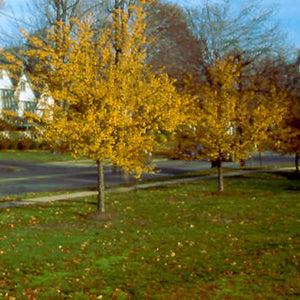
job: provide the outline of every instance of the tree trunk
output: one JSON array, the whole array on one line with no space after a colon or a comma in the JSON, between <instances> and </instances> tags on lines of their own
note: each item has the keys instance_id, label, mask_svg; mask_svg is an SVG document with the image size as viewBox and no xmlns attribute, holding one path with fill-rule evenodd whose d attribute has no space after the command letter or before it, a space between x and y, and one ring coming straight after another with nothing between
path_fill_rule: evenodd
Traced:
<instances>
[{"instance_id":1,"label":"tree trunk","mask_svg":"<svg viewBox=\"0 0 300 300\"><path fill-rule=\"evenodd\" d=\"M97 184L98 197L97 208L98 211L104 213L105 211L105 206L104 187L104 178L103 165L102 161L98 160L97 161L97 173L98 177Z\"/></svg>"},{"instance_id":2,"label":"tree trunk","mask_svg":"<svg viewBox=\"0 0 300 300\"><path fill-rule=\"evenodd\" d=\"M130 181L130 174L128 170L126 169L124 170L123 171L123 177L126 183L129 183Z\"/></svg>"},{"instance_id":3,"label":"tree trunk","mask_svg":"<svg viewBox=\"0 0 300 300\"><path fill-rule=\"evenodd\" d=\"M295 159L296 173L299 174L299 164L300 154L298 153L296 153Z\"/></svg>"},{"instance_id":4,"label":"tree trunk","mask_svg":"<svg viewBox=\"0 0 300 300\"><path fill-rule=\"evenodd\" d=\"M218 188L219 192L223 192L224 190L224 180L223 176L222 163L222 159L218 159L218 166L217 164L218 168Z\"/></svg>"},{"instance_id":5,"label":"tree trunk","mask_svg":"<svg viewBox=\"0 0 300 300\"><path fill-rule=\"evenodd\" d=\"M218 167L219 164L218 160L211 160L211 168Z\"/></svg>"},{"instance_id":6,"label":"tree trunk","mask_svg":"<svg viewBox=\"0 0 300 300\"><path fill-rule=\"evenodd\" d=\"M240 162L240 167L242 168L246 167L246 160L245 159L241 159Z\"/></svg>"}]
</instances>

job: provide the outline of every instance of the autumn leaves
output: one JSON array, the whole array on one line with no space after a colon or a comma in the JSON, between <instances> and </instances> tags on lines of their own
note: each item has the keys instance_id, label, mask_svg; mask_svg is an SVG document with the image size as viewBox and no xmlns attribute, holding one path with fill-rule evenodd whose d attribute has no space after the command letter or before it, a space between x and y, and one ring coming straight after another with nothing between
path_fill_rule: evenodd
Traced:
<instances>
[{"instance_id":1,"label":"autumn leaves","mask_svg":"<svg viewBox=\"0 0 300 300\"><path fill-rule=\"evenodd\" d=\"M287 112L288 95L267 82L244 72L243 67L240 63L232 58L224 58L226 59L216 61L213 66L208 69L209 75L209 81L198 88L198 96L190 104L192 115L190 120L194 127L194 131L191 134L196 142L203 147L203 156L217 162L219 170L219 191L223 191L224 188L222 176L222 161L229 156L237 161L242 160L247 158L247 154L258 148L268 139L271 129L277 128Z\"/></svg>"},{"instance_id":2,"label":"autumn leaves","mask_svg":"<svg viewBox=\"0 0 300 300\"><path fill-rule=\"evenodd\" d=\"M44 137L53 148L63 149L76 157L88 156L97 162L99 173L98 189L99 193L99 211L105 207L100 203L104 201L103 161L107 159L124 169L138 175L151 168L146 162L149 154L157 144L157 136L162 130L174 134L178 128L188 127L193 140L203 148L203 157L218 161L219 171L219 191L223 190L222 174L221 169L224 156L230 155L236 159L242 159L266 138L267 131L281 121L284 111L284 94L278 92L275 87L262 83L258 87L256 78L250 76L245 79L240 62L230 58L218 60L208 69L209 79L206 83L195 87L196 92L192 94L188 84L180 91L176 90L174 83L165 72L155 71L145 63L147 44L145 37L145 2L141 1L140 5L119 7L112 11L111 16L112 26L108 29L102 28L94 29L92 19L71 21L72 25L57 24L49 34L47 43L36 38L30 40L33 46L26 54L37 58L40 62L38 75L34 80L38 85L47 84L55 100L54 106L50 108L53 112L51 120L47 120Z\"/></svg>"}]
</instances>

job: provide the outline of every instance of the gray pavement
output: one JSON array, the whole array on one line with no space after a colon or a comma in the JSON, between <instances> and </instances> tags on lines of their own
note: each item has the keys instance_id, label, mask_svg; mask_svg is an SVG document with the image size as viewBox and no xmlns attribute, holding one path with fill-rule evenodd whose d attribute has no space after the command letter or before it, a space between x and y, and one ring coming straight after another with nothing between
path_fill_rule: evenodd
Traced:
<instances>
[{"instance_id":1,"label":"gray pavement","mask_svg":"<svg viewBox=\"0 0 300 300\"><path fill-rule=\"evenodd\" d=\"M0 160L0 197L14 196L31 193L67 191L74 191L95 188L97 179L97 170L94 162L90 160L85 160L50 163L36 163L17 160ZM154 160L158 173L152 174L146 173L142 175L141 180L146 182L150 179L168 178L188 173L192 173L196 171L205 170L210 168L210 162L202 160L192 161L180 161L164 159ZM290 156L283 157L275 153L264 153L263 158L264 166L271 165L275 165L280 166L288 164L293 165L295 159ZM106 187L111 187L126 183L128 183L122 174L112 172L111 166L107 165L104 170L105 174L105 183ZM247 161L247 167L253 167L259 166L259 160L257 155ZM240 164L229 162L224 163L224 168L237 168ZM137 183L136 178L132 177L130 179L131 184Z\"/></svg>"}]
</instances>

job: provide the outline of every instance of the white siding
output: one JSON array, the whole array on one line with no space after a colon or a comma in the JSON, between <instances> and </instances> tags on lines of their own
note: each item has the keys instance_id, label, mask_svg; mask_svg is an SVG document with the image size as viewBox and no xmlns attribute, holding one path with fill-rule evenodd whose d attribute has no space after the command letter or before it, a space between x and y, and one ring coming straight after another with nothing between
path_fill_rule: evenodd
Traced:
<instances>
[{"instance_id":1,"label":"white siding","mask_svg":"<svg viewBox=\"0 0 300 300\"><path fill-rule=\"evenodd\" d=\"M54 104L54 100L50 94L47 87L44 92L39 99L37 103L36 111L36 115L40 117L40 118L45 117L52 118L52 109Z\"/></svg>"},{"instance_id":2,"label":"white siding","mask_svg":"<svg viewBox=\"0 0 300 300\"><path fill-rule=\"evenodd\" d=\"M0 113L2 113L3 106L3 102L2 95L3 91L1 90L13 90L13 85L11 80L10 79L6 70L0 70Z\"/></svg>"},{"instance_id":3,"label":"white siding","mask_svg":"<svg viewBox=\"0 0 300 300\"><path fill-rule=\"evenodd\" d=\"M0 70L0 89L7 89L11 90L13 89L13 85L12 82L9 77L7 71L3 70Z\"/></svg>"},{"instance_id":4,"label":"white siding","mask_svg":"<svg viewBox=\"0 0 300 300\"><path fill-rule=\"evenodd\" d=\"M31 87L25 74L23 74L18 85L19 94L18 99L20 101L22 101L35 102L36 100L35 96ZM21 89L21 86L22 88L24 84L24 89Z\"/></svg>"},{"instance_id":5,"label":"white siding","mask_svg":"<svg viewBox=\"0 0 300 300\"><path fill-rule=\"evenodd\" d=\"M36 98L32 89L25 74L23 74L18 84L17 89L15 93L15 97L17 98L19 103L18 110L18 115L21 116L23 115L26 105L26 103L33 102L31 103L35 103L36 102Z\"/></svg>"}]
</instances>

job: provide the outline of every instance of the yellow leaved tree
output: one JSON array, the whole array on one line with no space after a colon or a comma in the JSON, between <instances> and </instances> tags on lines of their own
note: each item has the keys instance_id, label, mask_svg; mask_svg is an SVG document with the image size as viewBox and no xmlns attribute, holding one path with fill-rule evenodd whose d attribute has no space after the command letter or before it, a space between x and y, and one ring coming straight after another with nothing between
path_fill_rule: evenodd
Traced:
<instances>
[{"instance_id":1,"label":"yellow leaved tree","mask_svg":"<svg viewBox=\"0 0 300 300\"><path fill-rule=\"evenodd\" d=\"M289 114L284 118L282 123L274 130L270 132L270 143L271 149L281 152L282 155L290 154L291 155L295 154L295 170L298 177L300 173L299 169L300 151L300 102L298 97L291 92L289 94Z\"/></svg>"},{"instance_id":2,"label":"yellow leaved tree","mask_svg":"<svg viewBox=\"0 0 300 300\"><path fill-rule=\"evenodd\" d=\"M225 59L216 61L214 65L208 70L209 74L207 83L199 88L199 96L195 98L188 109L190 111L189 118L189 123L192 127L193 137L196 143L200 145L203 149L203 155L212 161L216 161L218 168L218 180L219 192L224 190L222 166L222 162L230 156L239 161L246 159L247 154L252 151L262 143L268 136L268 131L280 123L286 112L286 94L275 87L270 85L266 82L255 77L248 76L245 80L242 76L240 63L231 58Z\"/></svg>"},{"instance_id":3,"label":"yellow leaved tree","mask_svg":"<svg viewBox=\"0 0 300 300\"><path fill-rule=\"evenodd\" d=\"M145 65L145 15L144 4L142 0L139 5L116 8L112 14L112 28L100 31L93 28L93 18L91 17L83 21L73 20L72 34L66 34L62 37L57 35L55 30L49 34L49 40L53 42L47 44L37 39L32 39L31 43L35 46L33 50L28 51L27 55L38 57L41 62L41 71L36 81L37 85L42 85L40 81L46 82L55 100L51 121L49 121L45 133L45 137L54 147L59 146L77 157L82 156L88 156L98 163L98 212L105 212L103 163L108 160L124 169L131 171L138 176L144 171L152 168L145 163L148 156L156 144L156 135L162 130L172 131L178 120L179 114L180 99L173 85L166 74L153 73L150 67ZM68 27L63 32L68 33Z\"/></svg>"}]
</instances>

